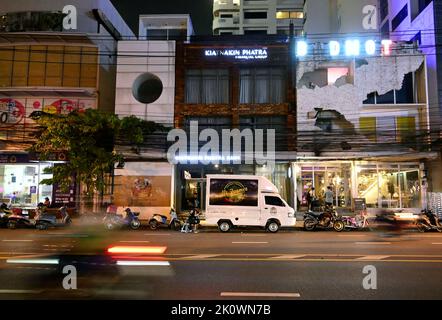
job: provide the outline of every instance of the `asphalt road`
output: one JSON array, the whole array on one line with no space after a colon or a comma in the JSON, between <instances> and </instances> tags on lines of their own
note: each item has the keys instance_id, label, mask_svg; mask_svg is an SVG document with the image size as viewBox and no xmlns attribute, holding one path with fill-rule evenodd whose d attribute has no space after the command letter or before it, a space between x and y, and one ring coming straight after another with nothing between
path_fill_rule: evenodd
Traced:
<instances>
[{"instance_id":1,"label":"asphalt road","mask_svg":"<svg viewBox=\"0 0 442 320\"><path fill-rule=\"evenodd\" d=\"M222 234L212 230L202 230L196 234L187 234L166 230L151 231L146 229L134 231L129 230L107 231L99 226L74 226L68 229L53 229L42 231L27 229L14 230L0 229L0 299L198 299L208 300L229 299L442 299L442 234L408 232L399 236L383 237L373 232L343 232L325 231L309 232L293 230L271 234L256 230L245 230ZM77 274L77 290L65 290L62 285L64 277L63 270L67 265L75 266ZM374 266L376 270L376 289L366 290L363 286L364 275L363 270L366 265ZM139 251L144 250L161 250L156 253L129 251ZM108 253L109 247L118 252Z\"/></svg>"}]
</instances>

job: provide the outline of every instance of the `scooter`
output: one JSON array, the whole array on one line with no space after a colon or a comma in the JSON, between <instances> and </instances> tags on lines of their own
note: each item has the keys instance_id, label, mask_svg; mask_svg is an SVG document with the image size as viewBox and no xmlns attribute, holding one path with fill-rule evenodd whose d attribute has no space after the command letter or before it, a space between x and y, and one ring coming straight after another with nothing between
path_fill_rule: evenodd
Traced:
<instances>
[{"instance_id":1,"label":"scooter","mask_svg":"<svg viewBox=\"0 0 442 320\"><path fill-rule=\"evenodd\" d=\"M439 221L439 218L430 210L422 210L419 218L416 222L416 226L419 232L426 232L433 231L442 232L442 225Z\"/></svg>"},{"instance_id":2,"label":"scooter","mask_svg":"<svg viewBox=\"0 0 442 320\"><path fill-rule=\"evenodd\" d=\"M56 215L52 215L47 213L43 210L36 215L35 220L35 227L39 230L45 230L49 228L50 227L62 227L71 225L72 221L67 211L67 207L63 206L59 209L62 218L61 219L57 219Z\"/></svg>"},{"instance_id":3,"label":"scooter","mask_svg":"<svg viewBox=\"0 0 442 320\"><path fill-rule=\"evenodd\" d=\"M108 230L114 230L115 228L119 228L128 227L133 230L139 229L141 225L139 218L138 219L139 213L137 212L132 212L130 208L126 208L125 213L126 211L126 217L113 213L107 213L104 218L103 222L105 226Z\"/></svg>"},{"instance_id":4,"label":"scooter","mask_svg":"<svg viewBox=\"0 0 442 320\"><path fill-rule=\"evenodd\" d=\"M309 231L313 231L317 228L326 229L332 228L336 231L339 232L343 231L345 227L344 223L337 213L333 208L326 208L326 210L324 213L320 212L307 211L304 215L304 226L305 230ZM329 213L330 217L325 217L324 214L325 213Z\"/></svg>"},{"instance_id":5,"label":"scooter","mask_svg":"<svg viewBox=\"0 0 442 320\"><path fill-rule=\"evenodd\" d=\"M194 208L195 209L191 209L190 213L186 221L183 225L181 229L181 232L186 233L190 233L192 232L197 233L197 228L200 223L199 213L200 215L200 213L198 209Z\"/></svg>"},{"instance_id":6,"label":"scooter","mask_svg":"<svg viewBox=\"0 0 442 320\"><path fill-rule=\"evenodd\" d=\"M173 208L171 208L170 211L170 220L168 220L167 216L162 215L158 214L154 214L150 220L149 221L149 226L151 230L155 230L159 228L160 227L166 227L173 230L179 230L181 227L181 223L178 218L177 214Z\"/></svg>"},{"instance_id":7,"label":"scooter","mask_svg":"<svg viewBox=\"0 0 442 320\"><path fill-rule=\"evenodd\" d=\"M369 222L367 214L365 212L361 212L360 214L353 217L347 216L342 216L341 218L344 224L344 229L360 230L364 229L369 228L370 223Z\"/></svg>"}]
</instances>

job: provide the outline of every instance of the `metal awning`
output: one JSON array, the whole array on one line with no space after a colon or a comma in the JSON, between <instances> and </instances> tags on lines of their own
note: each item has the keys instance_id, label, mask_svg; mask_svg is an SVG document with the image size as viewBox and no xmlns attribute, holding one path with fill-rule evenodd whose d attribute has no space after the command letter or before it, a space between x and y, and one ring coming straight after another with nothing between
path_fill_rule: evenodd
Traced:
<instances>
[{"instance_id":1,"label":"metal awning","mask_svg":"<svg viewBox=\"0 0 442 320\"><path fill-rule=\"evenodd\" d=\"M0 44L13 44L24 43L28 44L51 43L61 43L68 44L77 43L94 45L94 44L86 33L62 32L2 32L0 35Z\"/></svg>"},{"instance_id":2,"label":"metal awning","mask_svg":"<svg viewBox=\"0 0 442 320\"><path fill-rule=\"evenodd\" d=\"M95 88L82 88L60 87L0 87L0 98L16 97L43 96L71 97L96 97L97 93Z\"/></svg>"}]
</instances>

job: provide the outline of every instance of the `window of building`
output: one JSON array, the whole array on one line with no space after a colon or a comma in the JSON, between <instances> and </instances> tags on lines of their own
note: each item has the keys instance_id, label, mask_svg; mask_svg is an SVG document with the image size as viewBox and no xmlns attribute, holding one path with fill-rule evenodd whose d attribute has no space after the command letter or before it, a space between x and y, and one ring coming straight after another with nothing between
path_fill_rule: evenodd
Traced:
<instances>
[{"instance_id":1,"label":"window of building","mask_svg":"<svg viewBox=\"0 0 442 320\"><path fill-rule=\"evenodd\" d=\"M361 117L359 120L359 126L361 134L362 134L367 137L370 141L375 142L376 142L376 117Z\"/></svg>"},{"instance_id":2,"label":"window of building","mask_svg":"<svg viewBox=\"0 0 442 320\"><path fill-rule=\"evenodd\" d=\"M227 69L192 69L186 71L185 82L185 103L194 104L225 104L229 103L229 74Z\"/></svg>"},{"instance_id":3,"label":"window of building","mask_svg":"<svg viewBox=\"0 0 442 320\"><path fill-rule=\"evenodd\" d=\"M336 83L337 80L348 75L349 71L349 69L347 68L338 67L336 68L328 68L327 71L327 75L328 85L332 85Z\"/></svg>"},{"instance_id":4,"label":"window of building","mask_svg":"<svg viewBox=\"0 0 442 320\"><path fill-rule=\"evenodd\" d=\"M414 42L418 42L416 43L420 46L422 44L422 40L421 31L420 31L409 41Z\"/></svg>"},{"instance_id":5,"label":"window of building","mask_svg":"<svg viewBox=\"0 0 442 320\"><path fill-rule=\"evenodd\" d=\"M278 197L272 196L265 196L265 201L266 205L282 207L285 207L285 205L283 201Z\"/></svg>"},{"instance_id":6,"label":"window of building","mask_svg":"<svg viewBox=\"0 0 442 320\"><path fill-rule=\"evenodd\" d=\"M302 11L279 11L277 12L276 13L276 19L303 19L304 17L304 12Z\"/></svg>"},{"instance_id":7,"label":"window of building","mask_svg":"<svg viewBox=\"0 0 442 320\"><path fill-rule=\"evenodd\" d=\"M2 47L0 50L0 86L6 87L13 86L44 86L67 87L82 87L95 88L97 84L98 60L98 49L95 47L81 46L45 45L18 45L20 46Z\"/></svg>"},{"instance_id":8,"label":"window of building","mask_svg":"<svg viewBox=\"0 0 442 320\"><path fill-rule=\"evenodd\" d=\"M271 129L275 130L275 151L287 151L288 136L287 121L286 117L282 116L240 116L240 130L249 129L253 131L257 129L267 130ZM267 137L265 136L263 140L263 146L264 150L267 150Z\"/></svg>"},{"instance_id":9,"label":"window of building","mask_svg":"<svg viewBox=\"0 0 442 320\"><path fill-rule=\"evenodd\" d=\"M222 14L221 13L220 18L233 18L233 14Z\"/></svg>"},{"instance_id":10,"label":"window of building","mask_svg":"<svg viewBox=\"0 0 442 320\"><path fill-rule=\"evenodd\" d=\"M416 103L416 98L417 94L415 92L415 86L414 73L407 73L404 77L402 88L399 90L392 90L382 95L378 95L377 93L373 93L369 94L367 99L362 103L367 104L412 104Z\"/></svg>"},{"instance_id":11,"label":"window of building","mask_svg":"<svg viewBox=\"0 0 442 320\"><path fill-rule=\"evenodd\" d=\"M411 18L413 20L423 12L426 8L433 0L410 0L410 4Z\"/></svg>"},{"instance_id":12,"label":"window of building","mask_svg":"<svg viewBox=\"0 0 442 320\"><path fill-rule=\"evenodd\" d=\"M253 34L267 34L267 29L244 29L244 34L250 34L248 35Z\"/></svg>"},{"instance_id":13,"label":"window of building","mask_svg":"<svg viewBox=\"0 0 442 320\"><path fill-rule=\"evenodd\" d=\"M267 11L245 11L244 14L244 19L267 19Z\"/></svg>"},{"instance_id":14,"label":"window of building","mask_svg":"<svg viewBox=\"0 0 442 320\"><path fill-rule=\"evenodd\" d=\"M396 125L397 141L400 143L404 143L409 144L411 148L412 147L416 141L416 122L415 117L411 117L408 116L404 117L397 117L396 121Z\"/></svg>"},{"instance_id":15,"label":"window of building","mask_svg":"<svg viewBox=\"0 0 442 320\"><path fill-rule=\"evenodd\" d=\"M408 4L406 4L398 13L393 19L392 22L392 29L393 31L397 29L402 22L407 18L408 14Z\"/></svg>"},{"instance_id":16,"label":"window of building","mask_svg":"<svg viewBox=\"0 0 442 320\"><path fill-rule=\"evenodd\" d=\"M377 165L357 165L357 171L358 177L357 181L359 197L366 200L367 207L376 208L417 208L421 207L421 184L419 178L419 165L386 164L380 163Z\"/></svg>"},{"instance_id":17,"label":"window of building","mask_svg":"<svg viewBox=\"0 0 442 320\"><path fill-rule=\"evenodd\" d=\"M289 19L290 17L290 12L286 11L278 11L276 14L276 18L279 19Z\"/></svg>"},{"instance_id":18,"label":"window of building","mask_svg":"<svg viewBox=\"0 0 442 320\"><path fill-rule=\"evenodd\" d=\"M38 202L42 202L45 197L52 199L53 186L40 184L42 180L52 178L52 174L43 174L43 169L52 165L40 163L42 164L0 164L0 199L10 199L11 203L15 204L19 204L23 206L36 206Z\"/></svg>"},{"instance_id":19,"label":"window of building","mask_svg":"<svg viewBox=\"0 0 442 320\"><path fill-rule=\"evenodd\" d=\"M390 36L390 27L389 22L390 24L389 20L386 20L386 21L382 26L380 30L381 31L381 35L386 38L389 38Z\"/></svg>"},{"instance_id":20,"label":"window of building","mask_svg":"<svg viewBox=\"0 0 442 320\"><path fill-rule=\"evenodd\" d=\"M294 11L290 12L290 18L293 19L303 19L304 17L304 12L300 11Z\"/></svg>"},{"instance_id":21,"label":"window of building","mask_svg":"<svg viewBox=\"0 0 442 320\"><path fill-rule=\"evenodd\" d=\"M381 22L388 16L389 12L389 1L387 0L380 0L380 22Z\"/></svg>"},{"instance_id":22,"label":"window of building","mask_svg":"<svg viewBox=\"0 0 442 320\"><path fill-rule=\"evenodd\" d=\"M263 104L268 103L275 104L284 103L286 100L286 76L283 68L258 68L254 69L240 69L240 104Z\"/></svg>"}]
</instances>

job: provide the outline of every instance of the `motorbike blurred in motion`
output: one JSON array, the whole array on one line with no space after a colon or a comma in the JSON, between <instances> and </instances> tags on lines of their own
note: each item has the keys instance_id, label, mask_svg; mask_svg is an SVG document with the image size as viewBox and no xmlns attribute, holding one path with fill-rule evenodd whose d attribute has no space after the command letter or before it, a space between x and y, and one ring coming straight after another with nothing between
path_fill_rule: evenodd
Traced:
<instances>
[{"instance_id":1,"label":"motorbike blurred in motion","mask_svg":"<svg viewBox=\"0 0 442 320\"><path fill-rule=\"evenodd\" d=\"M136 212L132 212L130 208L125 208L126 216L124 217L121 215L111 212L106 213L105 218L104 216L103 222L105 226L108 230L113 230L117 228L122 228L127 227L133 230L140 229L141 223L138 217L140 213Z\"/></svg>"},{"instance_id":2,"label":"motorbike blurred in motion","mask_svg":"<svg viewBox=\"0 0 442 320\"><path fill-rule=\"evenodd\" d=\"M10 215L13 213L6 203L2 203L0 206L0 227L4 227L6 226Z\"/></svg>"},{"instance_id":3,"label":"motorbike blurred in motion","mask_svg":"<svg viewBox=\"0 0 442 320\"><path fill-rule=\"evenodd\" d=\"M422 232L426 232L433 231L442 232L442 225L437 215L432 212L431 210L425 209L423 210L422 210L417 221L416 220L416 224L418 231Z\"/></svg>"},{"instance_id":4,"label":"motorbike blurred in motion","mask_svg":"<svg viewBox=\"0 0 442 320\"><path fill-rule=\"evenodd\" d=\"M304 228L308 231L312 231L317 228L326 229L334 228L333 229L338 232L344 231L345 225L341 218L333 207L334 206L325 206L324 211L320 212L309 211L304 214Z\"/></svg>"},{"instance_id":5,"label":"motorbike blurred in motion","mask_svg":"<svg viewBox=\"0 0 442 320\"><path fill-rule=\"evenodd\" d=\"M170 210L170 218L169 220L167 216L158 214L154 214L150 220L149 221L149 226L151 230L155 230L159 228L160 227L166 227L173 230L180 230L181 226L181 223L178 218L176 211L172 208Z\"/></svg>"},{"instance_id":6,"label":"motorbike blurred in motion","mask_svg":"<svg viewBox=\"0 0 442 320\"><path fill-rule=\"evenodd\" d=\"M376 214L376 218L374 219L373 224L372 230L378 232L381 236L388 237L401 236L404 230L413 228L413 225L415 225L416 219L413 213L403 213L402 210L397 211L387 210L383 209L380 213Z\"/></svg>"}]
</instances>

